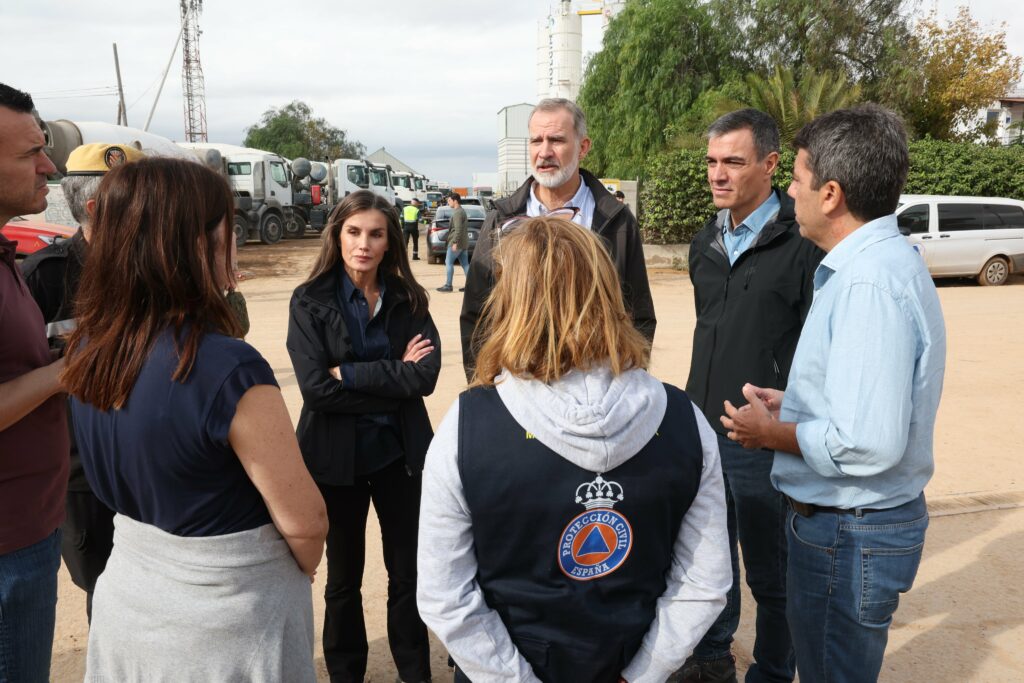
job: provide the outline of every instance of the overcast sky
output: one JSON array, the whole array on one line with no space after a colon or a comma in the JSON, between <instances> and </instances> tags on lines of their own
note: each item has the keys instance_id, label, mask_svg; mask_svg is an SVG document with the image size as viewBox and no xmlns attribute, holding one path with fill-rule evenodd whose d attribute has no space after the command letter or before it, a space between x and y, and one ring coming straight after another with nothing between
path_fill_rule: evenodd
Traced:
<instances>
[{"instance_id":1,"label":"overcast sky","mask_svg":"<svg viewBox=\"0 0 1024 683\"><path fill-rule=\"evenodd\" d=\"M469 182L473 172L496 172L497 110L509 104L535 101L537 21L546 16L550 0L383 0L306 3L262 0L206 0L201 20L200 54L205 77L209 141L241 144L245 128L257 122L263 110L299 99L373 151L381 146L429 177L461 185ZM117 42L130 126L143 127L179 30L179 0L2 0L0 16L0 81L33 93L44 120L116 121L115 76L111 43ZM150 131L177 140L183 139L180 47L171 67ZM1024 56L1024 3L1004 0L976 0L970 3L974 16L985 24L1006 20L1011 51ZM600 49L600 17L584 17L584 53ZM922 8L937 6L942 16L953 16L957 0L923 0ZM578 5L594 7L595 2L576 0Z\"/></svg>"}]
</instances>

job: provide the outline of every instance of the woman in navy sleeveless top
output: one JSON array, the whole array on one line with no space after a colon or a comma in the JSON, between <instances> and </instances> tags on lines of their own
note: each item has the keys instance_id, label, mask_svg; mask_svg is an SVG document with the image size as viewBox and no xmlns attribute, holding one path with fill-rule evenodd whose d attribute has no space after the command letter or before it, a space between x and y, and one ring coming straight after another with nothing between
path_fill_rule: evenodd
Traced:
<instances>
[{"instance_id":1,"label":"woman in navy sleeveless top","mask_svg":"<svg viewBox=\"0 0 1024 683\"><path fill-rule=\"evenodd\" d=\"M420 525L418 602L423 619L445 644L456 664L456 681L516 680L555 683L606 683L666 680L680 665L722 609L731 581L723 482L713 430L682 390L661 383L646 372L650 349L625 310L616 271L600 237L563 219L544 216L502 226L495 251L498 279L485 308L474 380L442 422L426 458Z\"/></svg>"},{"instance_id":2,"label":"woman in navy sleeveless top","mask_svg":"<svg viewBox=\"0 0 1024 683\"><path fill-rule=\"evenodd\" d=\"M440 339L428 311L426 293L412 275L397 214L385 199L366 190L348 195L332 213L323 234L322 249L309 278L295 290L291 302L287 345L304 401L297 430L301 452L326 501L330 525L327 541L327 583L325 593L324 658L332 682L363 681L368 653L361 594L367 516L371 500L380 523L388 584L387 616L389 643L400 680L414 682L430 680L429 649L426 629L416 610L416 545L422 462L433 433L423 399L434 391L440 368Z\"/></svg>"},{"instance_id":3,"label":"woman in navy sleeveless top","mask_svg":"<svg viewBox=\"0 0 1024 683\"><path fill-rule=\"evenodd\" d=\"M233 284L230 260L232 197L224 178L200 164L183 160L150 158L112 169L97 193L91 245L77 300L78 328L69 341L65 374L84 471L94 492L115 514L114 550L96 586L85 680L313 681L311 580L322 554L327 523L324 503L302 462L287 411L271 369L256 350L238 338L240 324L221 293Z\"/></svg>"}]
</instances>

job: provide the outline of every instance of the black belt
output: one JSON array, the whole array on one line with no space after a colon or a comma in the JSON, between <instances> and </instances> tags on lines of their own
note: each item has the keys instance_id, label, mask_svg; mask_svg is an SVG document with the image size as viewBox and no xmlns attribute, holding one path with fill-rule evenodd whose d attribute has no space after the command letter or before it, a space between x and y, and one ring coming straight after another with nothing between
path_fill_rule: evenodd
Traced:
<instances>
[{"instance_id":1,"label":"black belt","mask_svg":"<svg viewBox=\"0 0 1024 683\"><path fill-rule=\"evenodd\" d=\"M810 517L817 513L849 514L864 513L869 513L881 511L881 509L865 508L843 508L824 506L808 503L803 503L783 494L789 506L795 513L804 517Z\"/></svg>"}]
</instances>

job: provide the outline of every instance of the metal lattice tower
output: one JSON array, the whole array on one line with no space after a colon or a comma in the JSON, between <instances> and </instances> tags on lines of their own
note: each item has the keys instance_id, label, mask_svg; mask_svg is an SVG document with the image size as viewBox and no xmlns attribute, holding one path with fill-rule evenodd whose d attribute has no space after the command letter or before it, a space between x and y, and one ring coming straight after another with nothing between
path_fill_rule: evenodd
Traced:
<instances>
[{"instance_id":1,"label":"metal lattice tower","mask_svg":"<svg viewBox=\"0 0 1024 683\"><path fill-rule=\"evenodd\" d=\"M202 8L202 0L180 0L182 32L182 83L184 103L185 140L189 142L208 142L207 129L204 79L199 52L199 38L201 34L198 21Z\"/></svg>"}]
</instances>

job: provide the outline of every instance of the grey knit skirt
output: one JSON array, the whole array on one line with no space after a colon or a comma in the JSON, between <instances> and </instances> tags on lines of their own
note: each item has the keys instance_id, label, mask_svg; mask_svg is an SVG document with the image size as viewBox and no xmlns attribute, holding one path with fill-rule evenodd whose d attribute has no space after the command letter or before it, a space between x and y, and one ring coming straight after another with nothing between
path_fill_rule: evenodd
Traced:
<instances>
[{"instance_id":1,"label":"grey knit skirt","mask_svg":"<svg viewBox=\"0 0 1024 683\"><path fill-rule=\"evenodd\" d=\"M95 590L87 657L86 682L123 682L202 681L219 682L314 682L312 593L309 579L299 569L285 541L272 524L244 532L204 538L179 537L119 514L115 518L114 549Z\"/></svg>"}]
</instances>

